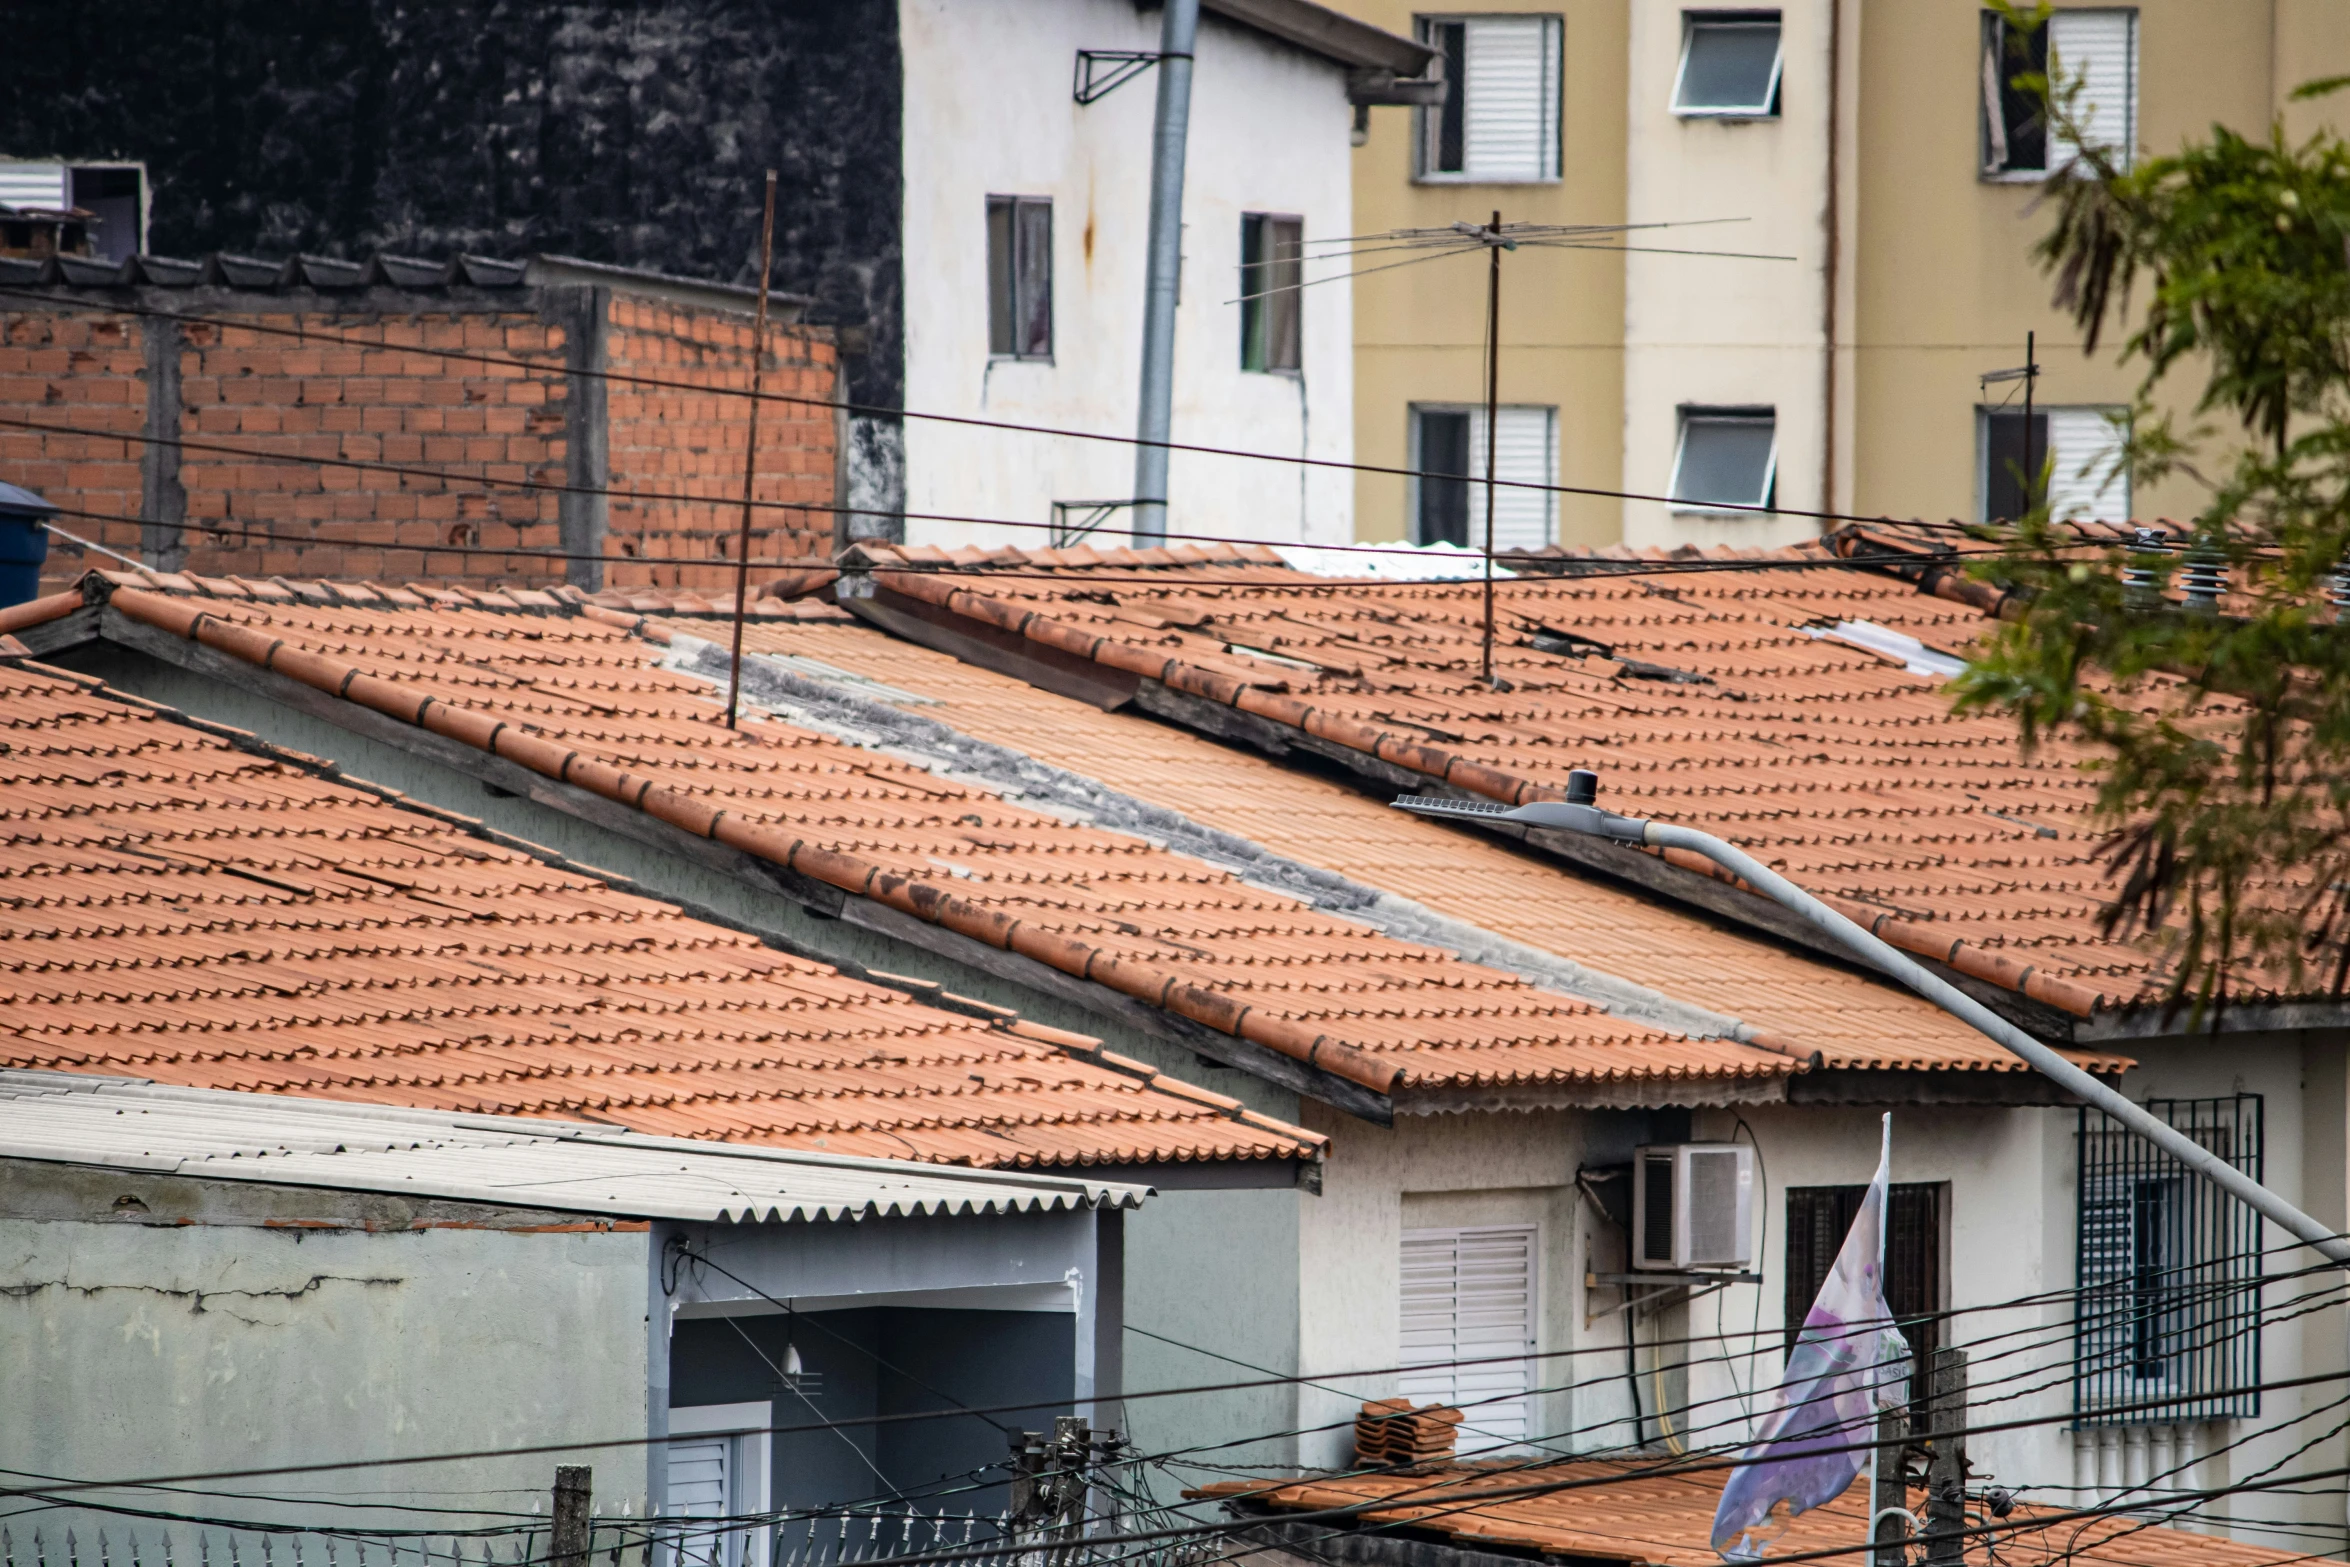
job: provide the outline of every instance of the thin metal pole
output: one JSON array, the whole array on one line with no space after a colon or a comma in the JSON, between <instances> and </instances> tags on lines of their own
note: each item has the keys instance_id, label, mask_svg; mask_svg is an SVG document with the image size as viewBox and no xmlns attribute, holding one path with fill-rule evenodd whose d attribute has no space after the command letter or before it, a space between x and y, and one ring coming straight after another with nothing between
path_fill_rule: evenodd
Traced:
<instances>
[{"instance_id":1,"label":"thin metal pole","mask_svg":"<svg viewBox=\"0 0 2350 1567\"><path fill-rule=\"evenodd\" d=\"M1881 1165L1887 1176L1886 1202L1878 1217L1876 1281L1880 1297L1885 1295L1885 1263L1886 1241L1890 1220L1890 1146L1892 1114L1888 1110L1882 1117ZM1883 1447L1879 1445L1871 1448L1869 1490L1870 1504L1866 1543L1873 1548L1877 1543L1879 1517L1877 1500L1882 1482Z\"/></svg>"},{"instance_id":2,"label":"thin metal pole","mask_svg":"<svg viewBox=\"0 0 2350 1567\"><path fill-rule=\"evenodd\" d=\"M752 379L744 478L742 514L733 610L732 655L726 723L731 730L737 725L754 501L760 400L762 396L777 174L773 169L766 171L757 304L754 330Z\"/></svg>"},{"instance_id":3,"label":"thin metal pole","mask_svg":"<svg viewBox=\"0 0 2350 1567\"><path fill-rule=\"evenodd\" d=\"M1175 334L1181 258L1182 208L1193 60L1199 0L1164 0L1158 68L1141 371L1135 462L1133 538L1144 545L1161 541L1166 536Z\"/></svg>"},{"instance_id":4,"label":"thin metal pole","mask_svg":"<svg viewBox=\"0 0 2350 1567\"><path fill-rule=\"evenodd\" d=\"M1494 210L1488 229L1489 272L1486 335L1485 522L1483 546L1483 588L1482 679L1490 690L1494 682L1494 571L1496 464L1498 413L1498 301L1501 273L1501 214Z\"/></svg>"},{"instance_id":5,"label":"thin metal pole","mask_svg":"<svg viewBox=\"0 0 2350 1567\"><path fill-rule=\"evenodd\" d=\"M2034 428L2033 423L2034 389L2037 374L2036 357L2036 332L2027 331L2027 358L2024 377L2024 454L2025 510L2028 514L2035 508L2040 476L2034 452Z\"/></svg>"}]
</instances>

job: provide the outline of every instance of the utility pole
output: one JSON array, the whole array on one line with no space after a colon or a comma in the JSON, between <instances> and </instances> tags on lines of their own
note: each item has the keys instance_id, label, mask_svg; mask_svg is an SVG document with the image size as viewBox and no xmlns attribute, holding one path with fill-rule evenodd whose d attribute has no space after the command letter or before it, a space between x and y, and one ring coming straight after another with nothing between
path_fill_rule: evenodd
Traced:
<instances>
[{"instance_id":1,"label":"utility pole","mask_svg":"<svg viewBox=\"0 0 2350 1567\"><path fill-rule=\"evenodd\" d=\"M1198 0L1164 0L1154 125L1151 193L1135 475L1133 536L1138 544L1154 544L1166 536L1175 335L1182 244L1182 203Z\"/></svg>"},{"instance_id":2,"label":"utility pole","mask_svg":"<svg viewBox=\"0 0 2350 1567\"><path fill-rule=\"evenodd\" d=\"M1932 1355L1927 1403L1930 1440L1924 1539L1926 1567L1964 1567L1966 1539L1965 1490L1966 1460L1964 1430L1968 1416L1966 1352L1953 1348L1940 1348Z\"/></svg>"}]
</instances>

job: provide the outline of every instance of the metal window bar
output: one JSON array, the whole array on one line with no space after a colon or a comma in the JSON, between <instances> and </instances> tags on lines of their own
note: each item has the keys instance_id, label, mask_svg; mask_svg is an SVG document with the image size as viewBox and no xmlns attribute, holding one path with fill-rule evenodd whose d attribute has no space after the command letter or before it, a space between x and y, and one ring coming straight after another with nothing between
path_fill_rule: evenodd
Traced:
<instances>
[{"instance_id":1,"label":"metal window bar","mask_svg":"<svg viewBox=\"0 0 2350 1567\"><path fill-rule=\"evenodd\" d=\"M2260 1221L2256 1213L2093 1108L2079 1112L2075 1426L2176 1423L2258 1417L2262 1357ZM2262 1096L2241 1094L2210 1099L2149 1099L2145 1108L2255 1180L2263 1179L2264 1125Z\"/></svg>"}]
</instances>

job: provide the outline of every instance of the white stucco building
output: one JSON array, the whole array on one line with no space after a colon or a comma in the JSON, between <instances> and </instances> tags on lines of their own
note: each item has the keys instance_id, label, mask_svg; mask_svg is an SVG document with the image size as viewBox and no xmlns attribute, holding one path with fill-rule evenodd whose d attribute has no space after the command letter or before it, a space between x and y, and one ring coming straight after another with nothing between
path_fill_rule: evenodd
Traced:
<instances>
[{"instance_id":1,"label":"white stucco building","mask_svg":"<svg viewBox=\"0 0 2350 1567\"><path fill-rule=\"evenodd\" d=\"M1114 0L903 0L899 17L904 66L905 406L912 411L1128 436L1136 429L1156 75L1149 67L1087 104L1076 101L1089 52L1149 55L1159 48L1160 14ZM1199 25L1189 125L1172 431L1179 442L1345 462L1352 454L1352 297L1343 278L1302 288L1243 284L1244 244L1279 262L1351 233L1351 128L1370 73L1416 74L1427 50L1300 0L1209 0ZM1041 524L1098 525L1100 542L1125 542L1127 513L1069 505L1131 498L1135 450L1130 446L910 418L904 426L906 540L934 545L1048 543ZM1275 541L1350 541L1354 481L1345 471L1176 453L1172 462L1168 528ZM1263 319L1245 319L1249 293L1265 295ZM1119 63L1092 62L1097 83Z\"/></svg>"}]
</instances>

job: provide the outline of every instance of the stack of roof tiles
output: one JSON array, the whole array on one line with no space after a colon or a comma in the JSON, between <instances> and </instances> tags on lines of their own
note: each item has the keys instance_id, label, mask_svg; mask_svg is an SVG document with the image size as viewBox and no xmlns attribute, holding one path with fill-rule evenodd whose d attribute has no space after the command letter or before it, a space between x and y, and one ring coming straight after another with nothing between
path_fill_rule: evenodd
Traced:
<instances>
[{"instance_id":1,"label":"stack of roof tiles","mask_svg":"<svg viewBox=\"0 0 2350 1567\"><path fill-rule=\"evenodd\" d=\"M1460 1410L1433 1404L1416 1407L1407 1398L1365 1401L1355 1424L1355 1448L1359 1467L1425 1466L1452 1457L1458 1428L1464 1418Z\"/></svg>"},{"instance_id":2,"label":"stack of roof tiles","mask_svg":"<svg viewBox=\"0 0 2350 1567\"><path fill-rule=\"evenodd\" d=\"M681 829L1223 1031L1381 1092L1628 1081L1773 1082L1798 1067L1789 1055L1720 1038L1693 1038L1611 1015L1599 1006L1433 949L1390 939L1132 837L1082 828L881 754L771 720L728 729L709 686L660 667L660 647L631 633L635 618L550 594L184 578L100 573L85 586L116 615L627 806ZM12 624L77 612L77 595L14 611Z\"/></svg>"},{"instance_id":3,"label":"stack of roof tiles","mask_svg":"<svg viewBox=\"0 0 2350 1567\"><path fill-rule=\"evenodd\" d=\"M331 768L22 661L0 664L0 1065L144 1077L165 1083L455 1110L599 1120L650 1133L982 1166L1034 1167L1317 1156L1321 1139L1101 1051L1098 1043L974 1005L979 1018L923 1003L887 983L795 957L483 834L464 821L336 777ZM546 708L595 711L605 704L579 693L547 693ZM540 625L515 617L518 642Z\"/></svg>"},{"instance_id":4,"label":"stack of roof tiles","mask_svg":"<svg viewBox=\"0 0 2350 1567\"><path fill-rule=\"evenodd\" d=\"M1339 582L1261 568L1180 574L1096 566L1079 573L926 567L907 551L864 545L846 561L880 587L983 629L1244 713L1437 785L1510 803L1561 798L1570 768L1597 769L1605 805L1720 832L1837 904L1890 941L2078 1016L2151 998L2162 976L2154 953L2106 936L2098 918L2109 888L2091 815L2096 784L2062 746L2021 755L2010 723L1994 715L1955 716L1936 679L1844 635L1850 622L1890 625L1943 652L1963 650L1985 624L1981 606L1928 595L1897 576L1851 568L1822 546L1734 562L1735 570L1521 577L1498 585L1492 687L1481 680L1482 598L1478 584ZM1701 860L1670 850L1664 857L1692 872L1711 873Z\"/></svg>"}]
</instances>

